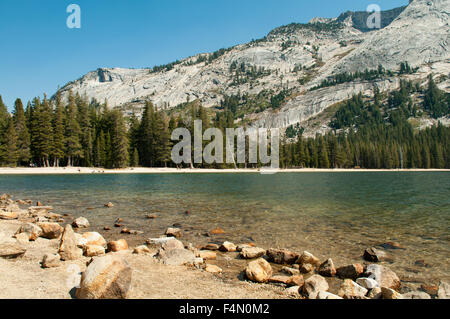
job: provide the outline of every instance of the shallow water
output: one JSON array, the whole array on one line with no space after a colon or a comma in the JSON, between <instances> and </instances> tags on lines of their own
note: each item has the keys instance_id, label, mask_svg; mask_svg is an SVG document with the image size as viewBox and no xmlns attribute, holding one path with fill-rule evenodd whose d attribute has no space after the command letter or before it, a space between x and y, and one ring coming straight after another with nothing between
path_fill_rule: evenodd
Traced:
<instances>
[{"instance_id":1,"label":"shallow water","mask_svg":"<svg viewBox=\"0 0 450 319\"><path fill-rule=\"evenodd\" d=\"M449 280L450 234L450 172L350 172L346 173L281 173L273 175L245 174L149 174L88 175L0 176L0 193L11 193L15 198L39 200L54 206L55 212L87 217L96 229L112 225L117 217L124 218L127 228L145 231L145 237L159 237L168 226L178 223L185 232L185 240L198 244L228 240L238 243L254 241L257 245L265 248L276 247L293 249L300 252L306 249L322 259L331 257L337 265L363 261L361 256L365 248L391 241L399 242L404 249L388 251L394 260L390 266L406 281L414 283L431 282L437 283L441 279ZM202 235L216 227L222 227L227 234L210 237ZM153 221L145 218L147 213L156 213L159 217ZM115 208L107 209L102 206L109 201L115 203ZM118 229L113 229L114 236L118 236ZM189 216L184 215L185 210L192 212Z\"/></svg>"}]
</instances>

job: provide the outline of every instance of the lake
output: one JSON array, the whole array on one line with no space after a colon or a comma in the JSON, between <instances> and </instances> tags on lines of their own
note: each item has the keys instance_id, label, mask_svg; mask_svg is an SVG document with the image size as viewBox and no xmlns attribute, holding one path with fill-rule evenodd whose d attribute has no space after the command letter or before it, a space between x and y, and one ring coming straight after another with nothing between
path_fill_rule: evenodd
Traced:
<instances>
[{"instance_id":1,"label":"lake","mask_svg":"<svg viewBox=\"0 0 450 319\"><path fill-rule=\"evenodd\" d=\"M450 234L450 172L353 172L317 173L281 173L273 175L247 174L156 174L35 175L0 176L0 193L10 193L17 199L33 199L54 206L54 212L87 217L94 228L102 232L104 226L112 226L117 217L124 218L127 228L145 231L144 238L161 236L169 225L178 224L185 232L183 240L197 244L227 240L237 243L253 242L258 246L265 248L275 247L292 249L298 252L308 250L322 259L331 257L337 266L362 261L362 254L366 248L392 241L399 243L404 249L388 250L394 261L389 266L400 275L402 280L413 283L437 282L441 279L449 280ZM217 227L224 229L226 234L208 237L204 234ZM104 237L115 238L123 237L118 229L114 229ZM145 219L148 213L155 213L159 217L154 220ZM116 205L112 209L105 208L104 204L111 201ZM133 238L141 244L143 238Z\"/></svg>"}]
</instances>

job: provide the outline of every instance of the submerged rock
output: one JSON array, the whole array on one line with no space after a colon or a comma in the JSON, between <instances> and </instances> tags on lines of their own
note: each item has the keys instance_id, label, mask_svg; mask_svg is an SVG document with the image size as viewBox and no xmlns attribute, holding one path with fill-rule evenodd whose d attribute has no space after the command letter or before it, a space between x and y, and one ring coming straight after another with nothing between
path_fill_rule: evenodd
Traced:
<instances>
[{"instance_id":1,"label":"submerged rock","mask_svg":"<svg viewBox=\"0 0 450 319\"><path fill-rule=\"evenodd\" d=\"M403 299L431 299L431 296L425 292L419 291L412 291L405 294L403 294Z\"/></svg>"},{"instance_id":2,"label":"submerged rock","mask_svg":"<svg viewBox=\"0 0 450 319\"><path fill-rule=\"evenodd\" d=\"M126 299L131 285L132 273L132 269L125 260L116 256L107 255L105 256L96 258L91 262L82 275L80 285L76 292L76 297L79 299Z\"/></svg>"},{"instance_id":3,"label":"submerged rock","mask_svg":"<svg viewBox=\"0 0 450 319\"><path fill-rule=\"evenodd\" d=\"M337 272L333 262L332 259L329 259L320 265L318 271L320 275L327 277L332 277L336 275L336 271Z\"/></svg>"},{"instance_id":4,"label":"submerged rock","mask_svg":"<svg viewBox=\"0 0 450 319\"><path fill-rule=\"evenodd\" d=\"M285 249L276 249L270 248L266 253L269 258L270 261L277 264L294 264L298 258L298 254L295 253Z\"/></svg>"},{"instance_id":5,"label":"submerged rock","mask_svg":"<svg viewBox=\"0 0 450 319\"><path fill-rule=\"evenodd\" d=\"M178 238L182 236L182 230L178 228L170 227L166 230L165 235L173 237Z\"/></svg>"},{"instance_id":6,"label":"submerged rock","mask_svg":"<svg viewBox=\"0 0 450 319\"><path fill-rule=\"evenodd\" d=\"M205 271L210 273L219 274L217 273L222 273L223 270L219 267L215 265L213 265L207 264L205 268Z\"/></svg>"},{"instance_id":7,"label":"submerged rock","mask_svg":"<svg viewBox=\"0 0 450 319\"><path fill-rule=\"evenodd\" d=\"M381 287L382 297L384 299L404 299L402 295L393 289L384 287Z\"/></svg>"},{"instance_id":8,"label":"submerged rock","mask_svg":"<svg viewBox=\"0 0 450 319\"><path fill-rule=\"evenodd\" d=\"M259 259L253 261L248 264L245 270L246 277L251 281L263 283L268 281L272 274L273 273L271 265L264 259L263 258L259 258Z\"/></svg>"},{"instance_id":9,"label":"submerged rock","mask_svg":"<svg viewBox=\"0 0 450 319\"><path fill-rule=\"evenodd\" d=\"M222 228L218 227L214 229L209 232L212 236L213 235L225 234L225 232Z\"/></svg>"},{"instance_id":10,"label":"submerged rock","mask_svg":"<svg viewBox=\"0 0 450 319\"><path fill-rule=\"evenodd\" d=\"M305 251L297 258L299 259L295 262L300 265L306 264L310 264L317 267L320 266L320 260L316 257L307 251Z\"/></svg>"},{"instance_id":11,"label":"submerged rock","mask_svg":"<svg viewBox=\"0 0 450 319\"><path fill-rule=\"evenodd\" d=\"M216 253L212 251L200 251L199 253L199 257L204 259L205 260L215 260L217 257Z\"/></svg>"},{"instance_id":12,"label":"submerged rock","mask_svg":"<svg viewBox=\"0 0 450 319\"><path fill-rule=\"evenodd\" d=\"M208 244L201 248L201 249L205 250L209 250L214 251L219 250L220 246L216 244L210 243Z\"/></svg>"},{"instance_id":13,"label":"submerged rock","mask_svg":"<svg viewBox=\"0 0 450 319\"><path fill-rule=\"evenodd\" d=\"M266 254L266 250L263 249L258 247L246 247L242 249L240 253L240 256L245 259L253 259L261 257Z\"/></svg>"},{"instance_id":14,"label":"submerged rock","mask_svg":"<svg viewBox=\"0 0 450 319\"><path fill-rule=\"evenodd\" d=\"M235 252L237 249L236 245L233 243L226 241L220 246L219 250L225 252Z\"/></svg>"},{"instance_id":15,"label":"submerged rock","mask_svg":"<svg viewBox=\"0 0 450 319\"><path fill-rule=\"evenodd\" d=\"M366 261L375 262L379 262L391 259L385 252L379 249L377 249L373 247L372 247L365 250L363 257Z\"/></svg>"},{"instance_id":16,"label":"submerged rock","mask_svg":"<svg viewBox=\"0 0 450 319\"><path fill-rule=\"evenodd\" d=\"M337 276L342 279L350 279L355 280L359 277L364 273L364 266L360 264L351 264L353 265L342 266L344 267L339 267L337 270Z\"/></svg>"}]
</instances>

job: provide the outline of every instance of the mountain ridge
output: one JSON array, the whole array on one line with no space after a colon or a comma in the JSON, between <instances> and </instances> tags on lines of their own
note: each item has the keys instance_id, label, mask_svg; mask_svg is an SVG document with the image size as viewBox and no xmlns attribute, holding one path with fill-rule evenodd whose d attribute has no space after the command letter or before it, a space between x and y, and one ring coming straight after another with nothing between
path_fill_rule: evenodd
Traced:
<instances>
[{"instance_id":1,"label":"mountain ridge","mask_svg":"<svg viewBox=\"0 0 450 319\"><path fill-rule=\"evenodd\" d=\"M411 79L424 82L429 73L447 77L441 86L448 91L448 76L450 72L448 2L439 0L434 1L414 0L407 6L389 10L389 17L384 19L383 29L363 33L361 25L354 22L363 19L364 13L347 12L333 19L316 18L307 24L294 23L276 28L263 38L210 53L199 54L164 66L144 69L102 68L90 72L76 81L70 82L60 90L63 97L67 97L69 90L102 101L106 99L111 107L121 107L125 109L140 109L146 100L150 100L161 109L170 109L187 101L199 100L205 107L218 106L225 95L245 94L256 95L265 90L276 94L287 89L295 94L293 98L288 98L280 108L247 115L246 119L257 126L285 128L318 115L330 106L361 92L369 95L375 86L384 91L389 91L398 88L400 76L395 75L370 82L353 81L334 87L312 91L314 87L336 74L376 69L379 65L396 72L401 62L408 61L418 72L406 76Z\"/></svg>"}]
</instances>

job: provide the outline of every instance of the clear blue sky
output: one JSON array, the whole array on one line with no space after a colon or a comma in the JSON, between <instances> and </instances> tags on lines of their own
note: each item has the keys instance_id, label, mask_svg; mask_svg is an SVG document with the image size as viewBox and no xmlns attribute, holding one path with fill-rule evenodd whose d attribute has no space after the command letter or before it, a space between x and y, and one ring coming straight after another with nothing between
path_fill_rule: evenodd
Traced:
<instances>
[{"instance_id":1,"label":"clear blue sky","mask_svg":"<svg viewBox=\"0 0 450 319\"><path fill-rule=\"evenodd\" d=\"M338 0L230 0L224 1L212 0L72 0L0 0L0 94L10 109L16 97L21 97L25 102L36 96L42 96L44 92L52 96L58 87L100 67L150 67L204 52L210 52L263 37L273 28L293 22L306 22L315 16L334 17L348 10L365 10L368 4L376 3L384 10L407 4L408 0ZM81 8L82 29L68 29L66 25L66 7L72 3L78 4Z\"/></svg>"}]
</instances>

